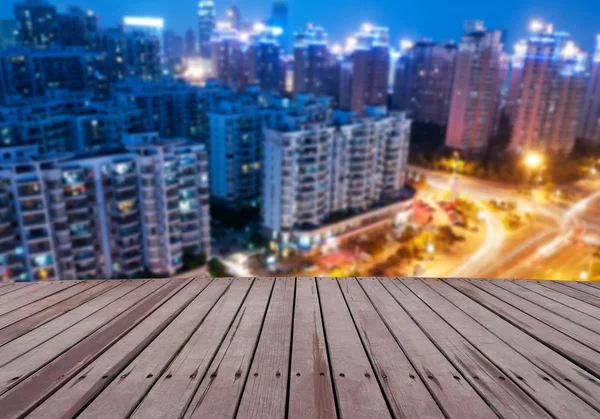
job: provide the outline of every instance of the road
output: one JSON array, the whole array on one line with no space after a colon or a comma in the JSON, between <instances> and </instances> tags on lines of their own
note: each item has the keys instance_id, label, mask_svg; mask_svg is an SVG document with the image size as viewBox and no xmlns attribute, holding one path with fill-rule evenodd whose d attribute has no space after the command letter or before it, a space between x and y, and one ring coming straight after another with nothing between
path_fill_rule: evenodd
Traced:
<instances>
[{"instance_id":1,"label":"road","mask_svg":"<svg viewBox=\"0 0 600 419\"><path fill-rule=\"evenodd\" d=\"M560 205L538 198L533 203L531 198L525 197L509 185L464 176L460 176L458 187L460 193L474 200L510 200L515 202L520 209L534 213L536 217L532 231L526 231L519 240L510 240L501 222L492 214L486 213L485 218L487 235L479 250L453 272L451 276L540 278L557 279L574 279L590 263L582 261L583 256L572 249L577 241L578 233L592 231L600 232L600 212L594 206L595 201L600 200L600 191L592 192L571 206ZM452 174L414 167L410 167L411 171L417 172L425 175L429 186L443 190L448 190Z\"/></svg>"}]
</instances>

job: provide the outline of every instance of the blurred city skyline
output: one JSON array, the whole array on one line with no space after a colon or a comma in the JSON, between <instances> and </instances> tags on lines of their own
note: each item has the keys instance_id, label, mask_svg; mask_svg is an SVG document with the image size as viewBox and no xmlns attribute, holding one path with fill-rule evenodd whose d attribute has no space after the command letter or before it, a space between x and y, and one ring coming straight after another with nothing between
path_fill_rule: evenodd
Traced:
<instances>
[{"instance_id":1,"label":"blurred city skyline","mask_svg":"<svg viewBox=\"0 0 600 419\"><path fill-rule=\"evenodd\" d=\"M594 7L593 0L559 1L550 3L539 0L509 0L502 3L502 8L490 3L463 1L450 4L440 0L432 0L410 4L388 0L373 2L366 0L330 0L324 3L313 0L288 0L289 14L289 28L295 32L308 22L324 26L333 41L341 41L353 33L360 24L367 21L377 25L390 27L392 45L396 46L401 38L430 38L436 41L450 40L459 41L464 20L482 19L488 28L506 30L507 50L512 51L512 45L527 34L528 22L535 17L554 24L554 28L569 32L577 44L588 51L593 51L596 35L600 30L597 23L600 19L600 7ZM173 0L167 3L156 0L132 0L126 1L108 0L100 2L96 0L62 0L54 3L59 10L65 10L72 5L94 10L98 14L101 27L111 27L122 21L122 17L127 15L161 17L165 19L165 26L182 34L189 28L197 30L197 2L192 0ZM240 9L242 19L252 21L269 18L272 4L271 0L241 1L220 0L216 2L217 20L224 20L226 11L233 3ZM0 18L13 17L13 2L1 2L0 7Z\"/></svg>"}]
</instances>

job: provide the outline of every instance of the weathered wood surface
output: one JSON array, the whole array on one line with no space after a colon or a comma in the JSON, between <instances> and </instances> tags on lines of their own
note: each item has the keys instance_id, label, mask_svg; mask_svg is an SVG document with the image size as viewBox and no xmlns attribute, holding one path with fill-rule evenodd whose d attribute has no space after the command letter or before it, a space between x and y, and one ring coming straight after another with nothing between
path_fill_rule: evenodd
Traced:
<instances>
[{"instance_id":1,"label":"weathered wood surface","mask_svg":"<svg viewBox=\"0 0 600 419\"><path fill-rule=\"evenodd\" d=\"M554 417L600 418L600 288L596 284L451 279L373 278L239 278L235 279L183 279L0 284L0 417L66 418L70 417L99 418L304 418L533 418Z\"/></svg>"}]
</instances>

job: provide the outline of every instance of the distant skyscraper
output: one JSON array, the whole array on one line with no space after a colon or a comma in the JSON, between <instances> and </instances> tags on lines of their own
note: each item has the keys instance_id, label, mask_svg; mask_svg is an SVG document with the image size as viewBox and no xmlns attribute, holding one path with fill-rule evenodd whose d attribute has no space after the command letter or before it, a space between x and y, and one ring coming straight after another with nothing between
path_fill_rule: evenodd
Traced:
<instances>
[{"instance_id":1,"label":"distant skyscraper","mask_svg":"<svg viewBox=\"0 0 600 419\"><path fill-rule=\"evenodd\" d=\"M13 46L17 45L17 35L18 31L17 28L17 24L15 20L7 19L0 19L0 49L6 49Z\"/></svg>"},{"instance_id":2,"label":"distant skyscraper","mask_svg":"<svg viewBox=\"0 0 600 419\"><path fill-rule=\"evenodd\" d=\"M240 12L238 7L234 4L227 11L227 20L230 24L232 28L238 30L238 32L241 28L241 17Z\"/></svg>"},{"instance_id":3,"label":"distant skyscraper","mask_svg":"<svg viewBox=\"0 0 600 419\"><path fill-rule=\"evenodd\" d=\"M198 24L199 50L200 56L204 58L210 58L211 54L211 46L210 42L213 31L215 27L215 19L216 17L215 4L214 0L200 0L198 4Z\"/></svg>"},{"instance_id":4,"label":"distant skyscraper","mask_svg":"<svg viewBox=\"0 0 600 419\"><path fill-rule=\"evenodd\" d=\"M22 45L41 47L45 47L54 44L58 42L58 25L56 8L43 0L24 0L26 1L14 4L14 14L18 29L18 42Z\"/></svg>"},{"instance_id":5,"label":"distant skyscraper","mask_svg":"<svg viewBox=\"0 0 600 419\"><path fill-rule=\"evenodd\" d=\"M350 39L352 55L351 109L359 115L364 115L368 106L387 105L388 77L390 62L389 39L389 32L387 28L375 27L369 24L365 24L360 32Z\"/></svg>"},{"instance_id":6,"label":"distant skyscraper","mask_svg":"<svg viewBox=\"0 0 600 419\"><path fill-rule=\"evenodd\" d=\"M522 40L515 44L514 51L510 61L510 75L506 101L503 112L508 118L509 124L512 126L514 122L515 115L518 107L519 97L521 91L522 73L524 61L527 49L527 42Z\"/></svg>"},{"instance_id":7,"label":"distant skyscraper","mask_svg":"<svg viewBox=\"0 0 600 419\"><path fill-rule=\"evenodd\" d=\"M246 84L245 52L247 48L248 34L242 35L228 23L225 22L218 25L213 33L212 40L212 52L211 56L212 70L212 75L220 82L234 88L238 91L242 90Z\"/></svg>"},{"instance_id":8,"label":"distant skyscraper","mask_svg":"<svg viewBox=\"0 0 600 419\"><path fill-rule=\"evenodd\" d=\"M192 29L188 29L185 34L185 56L188 58L194 57L197 55L197 51L196 44L197 46L196 38L196 34L194 30Z\"/></svg>"},{"instance_id":9,"label":"distant skyscraper","mask_svg":"<svg viewBox=\"0 0 600 419\"><path fill-rule=\"evenodd\" d=\"M600 33L597 38L596 50L593 58L590 77L588 81L580 122L578 136L584 140L587 144L595 146L600 145Z\"/></svg>"},{"instance_id":10,"label":"distant skyscraper","mask_svg":"<svg viewBox=\"0 0 600 419\"><path fill-rule=\"evenodd\" d=\"M420 122L430 122L440 125L446 125L448 120L455 62L457 49L454 44L439 45L429 40L424 40L418 42L403 52L396 65L393 102L395 108L409 111L411 119Z\"/></svg>"},{"instance_id":11,"label":"distant skyscraper","mask_svg":"<svg viewBox=\"0 0 600 419\"><path fill-rule=\"evenodd\" d=\"M168 30L164 32L163 39L163 47L165 60L168 66L172 67L180 64L184 54L184 41L183 37L172 30Z\"/></svg>"},{"instance_id":12,"label":"distant skyscraper","mask_svg":"<svg viewBox=\"0 0 600 419\"><path fill-rule=\"evenodd\" d=\"M310 25L295 35L294 50L294 74L293 90L295 95L302 92L306 92L320 95L325 93L326 83L327 68L329 64L329 52L327 46L327 33L320 27L314 27Z\"/></svg>"},{"instance_id":13,"label":"distant skyscraper","mask_svg":"<svg viewBox=\"0 0 600 419\"><path fill-rule=\"evenodd\" d=\"M280 54L280 49L277 37L281 33L279 28L264 27L264 25L260 25L250 37L250 44L247 54L248 84L258 84L264 91L274 91L279 90L282 86L281 73L280 69L281 65Z\"/></svg>"},{"instance_id":14,"label":"distant skyscraper","mask_svg":"<svg viewBox=\"0 0 600 419\"><path fill-rule=\"evenodd\" d=\"M481 21L466 22L461 41L458 48L450 108L449 121L446 138L446 146L462 150L471 153L481 153L487 149L489 138L496 130L499 117L499 110L503 80L505 57L503 51L502 32L486 30Z\"/></svg>"},{"instance_id":15,"label":"distant skyscraper","mask_svg":"<svg viewBox=\"0 0 600 419\"><path fill-rule=\"evenodd\" d=\"M574 145L579 115L585 87L585 69L587 56L579 50L567 33L554 33L551 25L546 25L538 21L533 21L530 26L531 34L527 41L523 63L518 103L515 114L509 150L516 152L534 149L569 153Z\"/></svg>"},{"instance_id":16,"label":"distant skyscraper","mask_svg":"<svg viewBox=\"0 0 600 419\"><path fill-rule=\"evenodd\" d=\"M273 4L272 9L272 13L271 18L269 22L270 26L276 27L281 29L281 33L279 36L279 42L281 47L285 52L289 52L289 46L291 38L291 34L288 27L288 7L284 0L276 0Z\"/></svg>"},{"instance_id":17,"label":"distant skyscraper","mask_svg":"<svg viewBox=\"0 0 600 419\"><path fill-rule=\"evenodd\" d=\"M59 38L61 45L68 46L87 46L89 42L90 34L98 31L98 18L95 12L91 11L85 11L78 7L70 7L67 13L58 14L59 30Z\"/></svg>"}]
</instances>

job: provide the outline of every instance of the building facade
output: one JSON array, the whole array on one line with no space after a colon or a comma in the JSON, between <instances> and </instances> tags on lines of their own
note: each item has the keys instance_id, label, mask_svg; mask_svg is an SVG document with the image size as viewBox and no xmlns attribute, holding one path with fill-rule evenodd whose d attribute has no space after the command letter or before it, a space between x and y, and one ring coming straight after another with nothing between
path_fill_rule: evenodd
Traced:
<instances>
[{"instance_id":1,"label":"building facade","mask_svg":"<svg viewBox=\"0 0 600 419\"><path fill-rule=\"evenodd\" d=\"M277 38L280 32L277 28L267 27L261 27L254 31L250 36L249 45L246 56L247 80L248 84L254 84L259 86L263 91L270 92L278 91L282 90L280 50L279 42Z\"/></svg>"},{"instance_id":2,"label":"building facade","mask_svg":"<svg viewBox=\"0 0 600 419\"><path fill-rule=\"evenodd\" d=\"M352 48L352 70L350 109L360 115L365 115L368 106L387 106L388 86L390 63L389 32L388 28L376 27L365 24L360 32L355 35Z\"/></svg>"},{"instance_id":3,"label":"building facade","mask_svg":"<svg viewBox=\"0 0 600 419\"><path fill-rule=\"evenodd\" d=\"M302 251L309 251L324 245L330 245L351 231L377 221L398 216L404 220L410 205L405 199L408 194L404 187L410 128L410 122L404 113L388 113L384 107L369 108L365 117L356 117L353 112L337 111L334 116L320 121L309 120L294 121L279 129L266 130L264 166L263 215L265 233L267 237L280 245L282 249L290 248Z\"/></svg>"},{"instance_id":4,"label":"building facade","mask_svg":"<svg viewBox=\"0 0 600 419\"><path fill-rule=\"evenodd\" d=\"M515 152L536 150L569 153L574 145L585 86L586 55L580 51L566 33L555 33L550 25L545 25L534 20L531 25L531 34L526 43L520 79L520 85L509 150Z\"/></svg>"},{"instance_id":5,"label":"building facade","mask_svg":"<svg viewBox=\"0 0 600 419\"><path fill-rule=\"evenodd\" d=\"M216 17L216 13L214 0L200 0L198 4L198 37L199 41L198 44L200 57L205 58L210 58L211 54L211 37L216 25L215 21Z\"/></svg>"},{"instance_id":6,"label":"building facade","mask_svg":"<svg viewBox=\"0 0 600 419\"><path fill-rule=\"evenodd\" d=\"M596 50L593 56L591 67L590 76L588 81L581 114L578 135L579 138L583 139L586 144L595 147L600 145L600 35L597 35L597 39Z\"/></svg>"},{"instance_id":7,"label":"building facade","mask_svg":"<svg viewBox=\"0 0 600 419\"><path fill-rule=\"evenodd\" d=\"M457 53L449 115L449 120L446 137L446 146L466 152L475 154L484 152L487 148L490 137L497 129L500 115L501 91L506 75L506 59L503 51L502 32L486 30L481 22L467 22Z\"/></svg>"},{"instance_id":8,"label":"building facade","mask_svg":"<svg viewBox=\"0 0 600 419\"><path fill-rule=\"evenodd\" d=\"M423 40L416 43L410 48L403 52L396 64L395 72L393 98L393 105L395 109L402 110L409 112L411 119L418 122L433 123L445 126L448 122L453 79L454 75L457 49L455 45L451 43L440 45L428 40Z\"/></svg>"},{"instance_id":9,"label":"building facade","mask_svg":"<svg viewBox=\"0 0 600 419\"><path fill-rule=\"evenodd\" d=\"M330 62L329 52L327 44L327 34L323 28L308 25L303 31L295 34L294 51L293 91L295 96L301 93L311 93L318 96L326 93L327 83L327 73Z\"/></svg>"},{"instance_id":10,"label":"building facade","mask_svg":"<svg viewBox=\"0 0 600 419\"><path fill-rule=\"evenodd\" d=\"M213 33L211 40L211 52L212 76L221 83L231 87L238 91L242 91L247 84L246 53L248 46L247 39L228 23L224 24L219 24Z\"/></svg>"},{"instance_id":11,"label":"building facade","mask_svg":"<svg viewBox=\"0 0 600 419\"><path fill-rule=\"evenodd\" d=\"M14 14L17 25L18 34L17 39L19 45L38 47L43 48L57 43L59 36L58 18L55 7L43 0L24 0L26 1L14 3Z\"/></svg>"}]
</instances>

